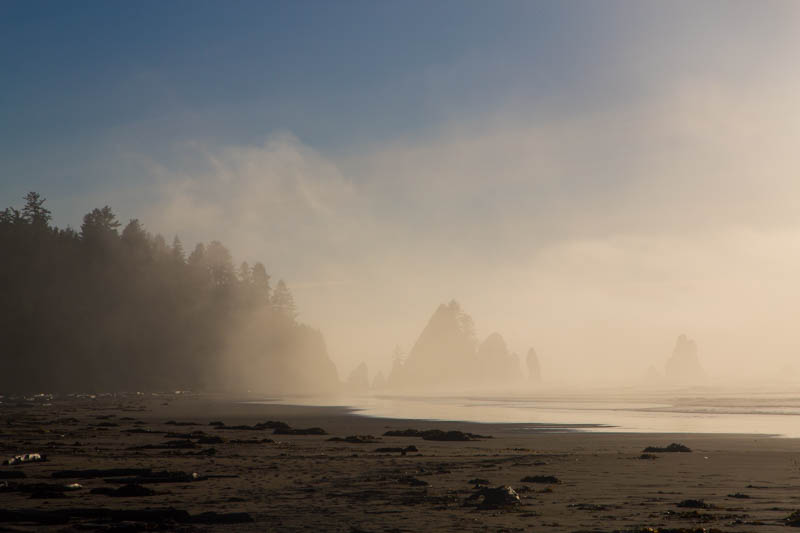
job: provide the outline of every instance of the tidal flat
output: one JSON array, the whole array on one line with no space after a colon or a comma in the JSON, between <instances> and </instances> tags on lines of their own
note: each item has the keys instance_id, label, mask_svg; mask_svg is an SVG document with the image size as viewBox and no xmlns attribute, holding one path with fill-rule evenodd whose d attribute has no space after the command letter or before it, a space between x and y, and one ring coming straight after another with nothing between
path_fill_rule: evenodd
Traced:
<instances>
[{"instance_id":1,"label":"tidal flat","mask_svg":"<svg viewBox=\"0 0 800 533\"><path fill-rule=\"evenodd\" d=\"M457 422L382 418L359 415L349 408L253 403L250 398L172 393L5 397L0 405L0 450L9 464L0 466L0 531L339 531L343 532L506 531L606 532L785 531L788 525L800 525L800 457L800 440L759 435L595 432L568 427L538 429L530 424Z\"/></svg>"}]
</instances>

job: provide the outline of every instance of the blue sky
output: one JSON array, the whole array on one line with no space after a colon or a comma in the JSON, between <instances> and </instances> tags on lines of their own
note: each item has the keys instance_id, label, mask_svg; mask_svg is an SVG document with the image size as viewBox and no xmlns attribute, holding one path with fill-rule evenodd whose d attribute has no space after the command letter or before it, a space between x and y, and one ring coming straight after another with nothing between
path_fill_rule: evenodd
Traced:
<instances>
[{"instance_id":1,"label":"blue sky","mask_svg":"<svg viewBox=\"0 0 800 533\"><path fill-rule=\"evenodd\" d=\"M792 1L460 1L126 2L0 2L0 204L15 205L32 188L47 197L59 225L79 225L82 214L109 203L123 220L139 216L150 231L180 235L189 247L197 240L221 239L239 259L261 260L294 288L305 320L322 328L343 374L364 358L379 367L396 343L408 346L436 304L457 297L474 314L481 334L500 329L519 352L534 344L555 373L598 372L581 358L586 351L648 364L683 331L698 339L713 358L755 349L767 330L787 359L800 350L800 337L791 333L787 298L800 292L792 277L800 265L800 216L792 199L798 195L800 5ZM746 336L733 343L724 333L732 324ZM368 324L370 332L353 342L355 324Z\"/></svg>"},{"instance_id":2,"label":"blue sky","mask_svg":"<svg viewBox=\"0 0 800 533\"><path fill-rule=\"evenodd\" d=\"M0 100L0 161L4 169L2 195L14 197L29 184L60 194L114 179L108 169L115 161L101 162L114 150L138 151L160 159L169 158L175 145L191 140L231 145L258 144L274 131L287 131L323 151L356 149L364 143L424 134L453 119L461 120L494 112L512 98L528 112L551 113L630 99L647 90L648 76L632 77L627 59L641 53L634 48L645 43L655 63L649 69L671 69L669 57L687 35L695 42L708 19L681 4L661 5L636 2L310 2L144 2L124 3L90 2L3 2L0 20L0 63L5 81ZM667 48L646 34L650 30L671 42ZM700 50L699 57L713 56L713 50ZM677 55L694 63L693 53Z\"/></svg>"},{"instance_id":3,"label":"blue sky","mask_svg":"<svg viewBox=\"0 0 800 533\"><path fill-rule=\"evenodd\" d=\"M105 2L4 2L0 19L0 63L4 81L0 99L0 159L3 169L1 196L14 198L31 186L61 194L120 178L111 151L134 151L167 161L175 146L190 140L226 145L258 144L275 131L289 131L304 142L326 152L356 150L366 143L424 135L453 120L469 120L509 108L509 101L530 117L570 114L621 104L645 97L663 77L708 68L743 76L749 65L783 44L780 36L792 27L786 3L707 2L699 6L686 2L492 2L474 1L406 2L139 2L122 4ZM754 54L739 65L730 56L731 42L756 43L767 36L769 41L742 47ZM64 214L73 224L79 213Z\"/></svg>"}]
</instances>

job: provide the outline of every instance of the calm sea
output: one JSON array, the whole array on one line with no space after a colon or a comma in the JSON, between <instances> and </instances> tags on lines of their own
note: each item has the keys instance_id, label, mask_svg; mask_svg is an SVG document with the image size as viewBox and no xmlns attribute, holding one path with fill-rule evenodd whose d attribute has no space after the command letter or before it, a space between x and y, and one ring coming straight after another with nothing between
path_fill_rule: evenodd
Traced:
<instances>
[{"instance_id":1,"label":"calm sea","mask_svg":"<svg viewBox=\"0 0 800 533\"><path fill-rule=\"evenodd\" d=\"M534 395L397 396L389 395L341 397L334 398L290 397L263 402L305 405L346 406L365 416L406 419L465 421L491 423L513 423L529 425L531 431L573 431L626 432L766 434L785 437L800 437L800 390L764 391L687 390L681 391L640 392L599 391L568 393L541 393Z\"/></svg>"}]
</instances>

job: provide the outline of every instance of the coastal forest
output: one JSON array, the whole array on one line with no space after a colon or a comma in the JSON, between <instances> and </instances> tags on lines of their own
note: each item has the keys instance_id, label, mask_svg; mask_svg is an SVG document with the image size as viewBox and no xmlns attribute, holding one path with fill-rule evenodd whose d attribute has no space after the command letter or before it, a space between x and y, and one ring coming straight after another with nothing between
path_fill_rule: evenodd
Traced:
<instances>
[{"instance_id":1,"label":"coastal forest","mask_svg":"<svg viewBox=\"0 0 800 533\"><path fill-rule=\"evenodd\" d=\"M9 207L0 212L0 356L0 391L14 392L138 391L143 390L245 390L283 392L323 392L335 390L339 383L335 367L329 357L321 333L299 322L292 294L282 279L275 284L262 263L235 265L230 252L221 242L200 243L188 251L177 236L168 243L161 235L150 234L136 218L123 225L109 206L93 209L84 216L79 230L55 227L43 196L35 192L26 194L22 208Z\"/></svg>"}]
</instances>

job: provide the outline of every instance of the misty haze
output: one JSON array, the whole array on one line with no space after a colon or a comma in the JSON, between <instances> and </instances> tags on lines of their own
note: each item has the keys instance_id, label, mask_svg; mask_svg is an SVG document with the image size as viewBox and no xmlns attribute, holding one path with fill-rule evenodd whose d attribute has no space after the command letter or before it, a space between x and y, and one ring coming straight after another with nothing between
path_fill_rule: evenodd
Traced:
<instances>
[{"instance_id":1,"label":"misty haze","mask_svg":"<svg viewBox=\"0 0 800 533\"><path fill-rule=\"evenodd\" d=\"M7 531L594 531L603 533L777 531L800 526L800 330L796 326L800 297L800 96L800 4L789 0L636 2L478 1L396 2L70 2L6 0L0 7L0 443L0 530Z\"/></svg>"}]
</instances>

